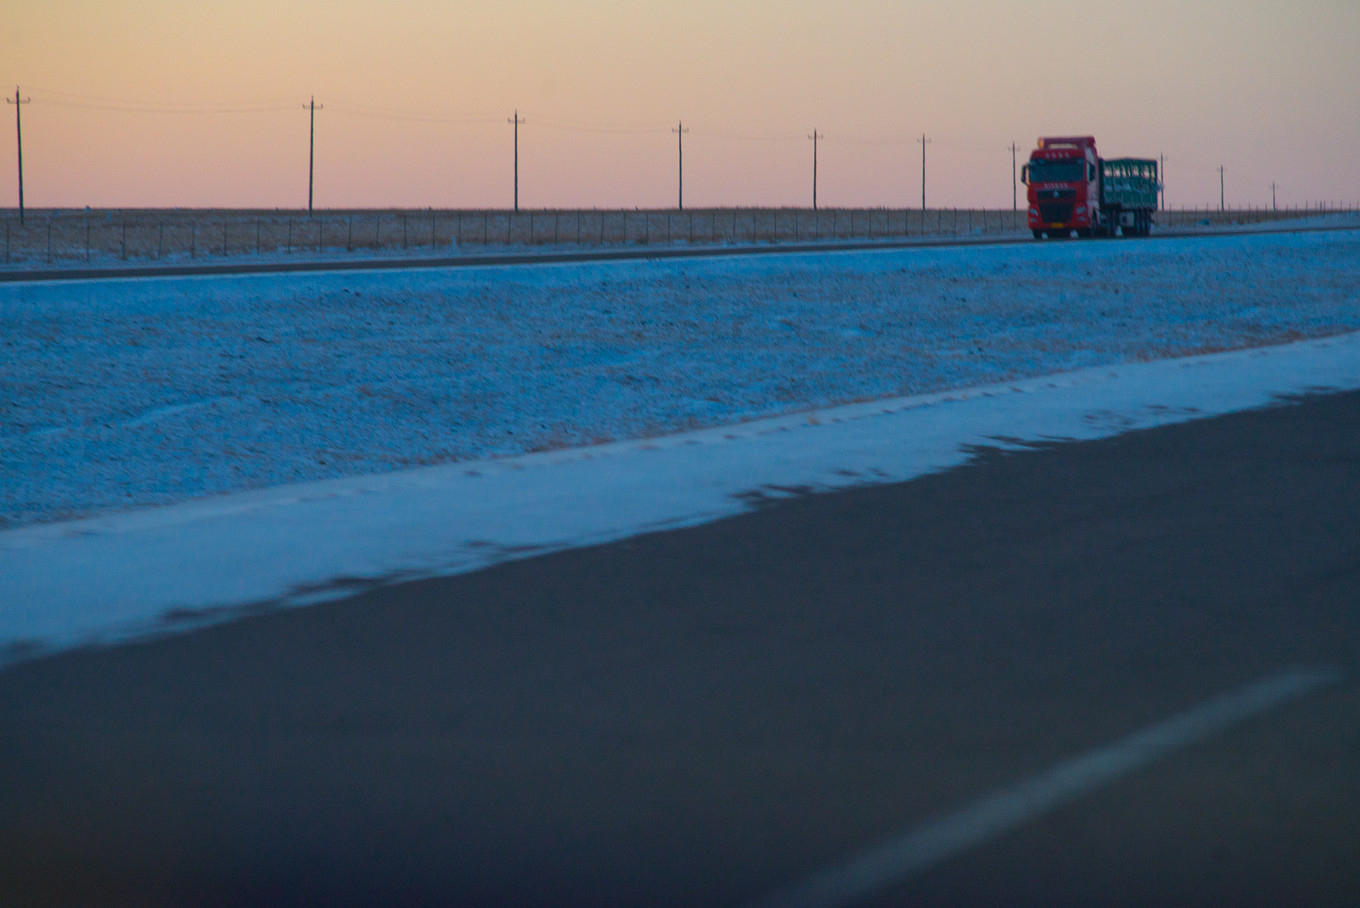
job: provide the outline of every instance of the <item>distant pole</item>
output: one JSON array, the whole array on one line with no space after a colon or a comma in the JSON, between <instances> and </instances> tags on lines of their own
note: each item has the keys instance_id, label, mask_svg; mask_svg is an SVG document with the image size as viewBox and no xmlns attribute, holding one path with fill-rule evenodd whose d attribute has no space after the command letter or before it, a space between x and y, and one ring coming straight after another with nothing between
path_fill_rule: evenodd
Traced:
<instances>
[{"instance_id":1,"label":"distant pole","mask_svg":"<svg viewBox=\"0 0 1360 908\"><path fill-rule=\"evenodd\" d=\"M309 105L306 106L309 111L309 169L308 192L308 206L309 216L313 211L314 165L314 134L315 112L319 108L312 95Z\"/></svg>"},{"instance_id":2,"label":"distant pole","mask_svg":"<svg viewBox=\"0 0 1360 908\"><path fill-rule=\"evenodd\" d=\"M508 121L514 124L514 211L518 212L519 208L518 199L518 125L526 121L518 117L517 109L512 119Z\"/></svg>"},{"instance_id":3,"label":"distant pole","mask_svg":"<svg viewBox=\"0 0 1360 908\"><path fill-rule=\"evenodd\" d=\"M924 133L918 141L922 146L922 208L923 214L926 210L926 145L931 143Z\"/></svg>"},{"instance_id":4,"label":"distant pole","mask_svg":"<svg viewBox=\"0 0 1360 908\"><path fill-rule=\"evenodd\" d=\"M1278 211L1276 200L1276 183L1272 182L1271 186L1272 190L1272 211L1274 212Z\"/></svg>"},{"instance_id":5,"label":"distant pole","mask_svg":"<svg viewBox=\"0 0 1360 908\"><path fill-rule=\"evenodd\" d=\"M6 102L14 105L16 113L16 132L18 152L18 203L20 226L24 224L25 213L24 198L21 119L20 114L20 109L23 104L30 103L31 99L21 97L19 88L16 86L15 96L13 100L7 98Z\"/></svg>"},{"instance_id":6,"label":"distant pole","mask_svg":"<svg viewBox=\"0 0 1360 908\"><path fill-rule=\"evenodd\" d=\"M678 121L678 126L671 131L677 134L678 140L678 155L679 173L678 196L678 209L683 211L683 135L690 130L683 128L683 121Z\"/></svg>"},{"instance_id":7,"label":"distant pole","mask_svg":"<svg viewBox=\"0 0 1360 908\"><path fill-rule=\"evenodd\" d=\"M1013 198L1013 211L1018 211L1018 192L1016 159L1017 147L1014 141L1010 148L1012 155Z\"/></svg>"},{"instance_id":8,"label":"distant pole","mask_svg":"<svg viewBox=\"0 0 1360 908\"><path fill-rule=\"evenodd\" d=\"M817 145L819 137L824 137L824 135L818 133L814 128L814 132L809 137L813 142L813 170L812 193L812 207L815 212L817 209Z\"/></svg>"},{"instance_id":9,"label":"distant pole","mask_svg":"<svg viewBox=\"0 0 1360 908\"><path fill-rule=\"evenodd\" d=\"M1221 164L1220 169L1220 212L1225 211L1224 175L1224 168Z\"/></svg>"}]
</instances>

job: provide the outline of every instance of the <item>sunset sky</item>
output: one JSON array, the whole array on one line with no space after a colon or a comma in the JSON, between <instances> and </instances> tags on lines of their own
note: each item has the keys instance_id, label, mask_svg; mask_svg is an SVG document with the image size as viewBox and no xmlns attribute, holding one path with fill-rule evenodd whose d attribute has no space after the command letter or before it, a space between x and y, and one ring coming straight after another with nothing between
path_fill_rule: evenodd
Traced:
<instances>
[{"instance_id":1,"label":"sunset sky","mask_svg":"<svg viewBox=\"0 0 1360 908\"><path fill-rule=\"evenodd\" d=\"M1355 0L933 0L230 0L5 0L0 38L0 77L11 100L21 90L26 205L33 207L306 207L309 97L317 98L315 203L320 207L509 207L512 199L512 113L520 111L520 200L523 207L667 207L677 202L677 122L684 121L685 205L810 205L814 129L818 131L818 202L823 206L920 206L922 133L927 136L927 202L932 206L1011 206L1013 141L1022 161L1039 134L1093 134L1105 156L1166 156L1166 200L1171 206L1219 204L1219 165L1223 165L1228 205L1269 205L1275 181L1280 205L1323 201L1360 203L1360 3ZM14 105L5 105L0 140L0 207L17 205Z\"/></svg>"}]
</instances>

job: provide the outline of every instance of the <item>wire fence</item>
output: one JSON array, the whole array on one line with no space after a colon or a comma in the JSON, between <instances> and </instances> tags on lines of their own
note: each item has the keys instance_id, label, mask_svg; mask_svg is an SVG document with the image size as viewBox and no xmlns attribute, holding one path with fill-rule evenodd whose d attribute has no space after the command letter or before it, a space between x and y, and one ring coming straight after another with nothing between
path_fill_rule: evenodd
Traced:
<instances>
[{"instance_id":1,"label":"wire fence","mask_svg":"<svg viewBox=\"0 0 1360 908\"><path fill-rule=\"evenodd\" d=\"M97 263L111 260L145 262L243 257L323 257L359 254L442 255L467 247L705 245L886 239L916 237L1003 236L1027 233L1026 212L1007 209L771 208L704 208L700 209L368 210L288 211L276 210L29 210L22 224L15 211L0 213L4 265ZM1156 222L1162 226L1247 224L1356 210L1352 207L1318 205L1291 209L1176 209L1157 212Z\"/></svg>"}]
</instances>

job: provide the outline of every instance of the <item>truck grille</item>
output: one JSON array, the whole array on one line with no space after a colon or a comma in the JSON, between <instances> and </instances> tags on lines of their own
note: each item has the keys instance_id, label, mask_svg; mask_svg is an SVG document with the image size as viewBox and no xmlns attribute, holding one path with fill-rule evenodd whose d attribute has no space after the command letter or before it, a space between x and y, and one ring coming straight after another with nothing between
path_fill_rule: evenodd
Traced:
<instances>
[{"instance_id":1,"label":"truck grille","mask_svg":"<svg viewBox=\"0 0 1360 908\"><path fill-rule=\"evenodd\" d=\"M1045 223L1065 223L1072 220L1073 206L1072 202L1039 202L1040 219Z\"/></svg>"}]
</instances>

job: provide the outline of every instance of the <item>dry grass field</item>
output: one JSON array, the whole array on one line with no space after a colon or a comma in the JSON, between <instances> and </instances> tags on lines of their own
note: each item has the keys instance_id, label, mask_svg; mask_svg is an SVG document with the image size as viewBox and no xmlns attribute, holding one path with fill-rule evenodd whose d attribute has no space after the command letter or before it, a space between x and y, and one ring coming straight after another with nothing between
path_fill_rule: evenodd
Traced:
<instances>
[{"instance_id":1,"label":"dry grass field","mask_svg":"<svg viewBox=\"0 0 1360 908\"><path fill-rule=\"evenodd\" d=\"M0 213L0 240L4 265L70 265L85 262L217 259L245 256L333 256L358 252L400 255L446 254L460 247L484 247L715 244L936 236L988 236L1021 234L1026 230L1023 211L984 209L709 208L705 209L423 210L334 210L126 209L29 209L22 225L14 208ZM1299 216L1301 212L1176 210L1158 213L1158 223L1169 228L1193 223L1238 224Z\"/></svg>"}]
</instances>

